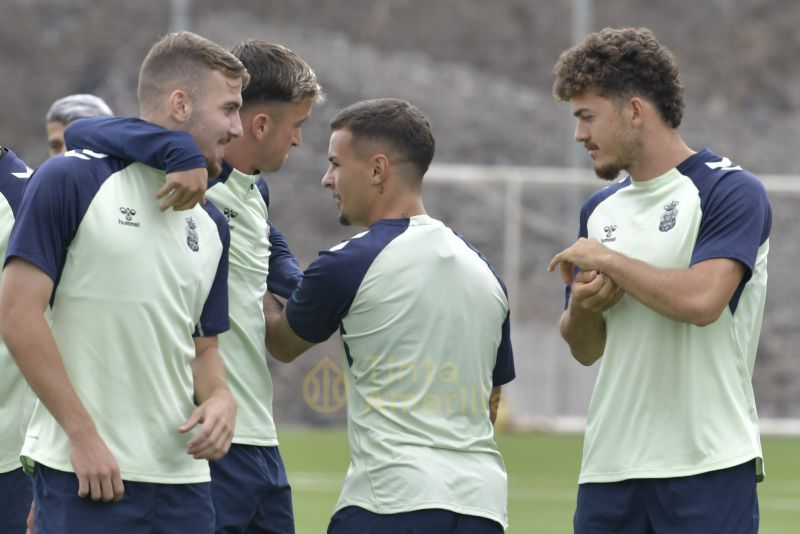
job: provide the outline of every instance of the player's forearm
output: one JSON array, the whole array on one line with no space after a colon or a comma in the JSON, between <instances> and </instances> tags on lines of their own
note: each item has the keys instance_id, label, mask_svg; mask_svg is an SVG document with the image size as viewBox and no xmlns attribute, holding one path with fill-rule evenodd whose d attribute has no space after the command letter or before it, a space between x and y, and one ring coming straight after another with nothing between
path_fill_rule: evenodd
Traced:
<instances>
[{"instance_id":1,"label":"player's forearm","mask_svg":"<svg viewBox=\"0 0 800 534\"><path fill-rule=\"evenodd\" d=\"M37 309L22 309L16 308L2 314L2 327L0 331L18 367L33 391L71 439L93 435L96 431L93 420L85 408L70 381L61 356L48 325L42 312Z\"/></svg>"},{"instance_id":2,"label":"player's forearm","mask_svg":"<svg viewBox=\"0 0 800 534\"><path fill-rule=\"evenodd\" d=\"M489 406L489 410L490 420L493 425L495 424L501 398L501 386L497 386L492 389L490 397Z\"/></svg>"},{"instance_id":3,"label":"player's forearm","mask_svg":"<svg viewBox=\"0 0 800 534\"><path fill-rule=\"evenodd\" d=\"M606 326L602 313L596 313L583 310L571 300L568 309L563 312L559 325L561 335L567 343L574 358L583 365L590 366L603 356L606 340Z\"/></svg>"},{"instance_id":4,"label":"player's forearm","mask_svg":"<svg viewBox=\"0 0 800 534\"><path fill-rule=\"evenodd\" d=\"M742 276L742 268L735 261L726 259L717 259L699 263L690 268L676 269L658 268L641 261L618 254L612 254L601 268L609 276L630 295L649 308L671 319L700 326L704 326L717 320L729 301ZM726 280L732 281L726 284Z\"/></svg>"},{"instance_id":5,"label":"player's forearm","mask_svg":"<svg viewBox=\"0 0 800 534\"><path fill-rule=\"evenodd\" d=\"M210 345L199 350L191 365L193 375L195 396L198 403L201 404L217 394L230 394L226 377L226 372L222 358L217 345Z\"/></svg>"}]
</instances>

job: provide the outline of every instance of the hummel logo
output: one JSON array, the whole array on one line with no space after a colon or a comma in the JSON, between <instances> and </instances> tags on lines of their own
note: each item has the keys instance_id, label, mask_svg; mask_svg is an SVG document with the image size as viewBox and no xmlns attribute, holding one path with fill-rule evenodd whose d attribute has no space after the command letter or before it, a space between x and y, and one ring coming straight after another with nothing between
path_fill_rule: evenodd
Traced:
<instances>
[{"instance_id":1,"label":"hummel logo","mask_svg":"<svg viewBox=\"0 0 800 534\"><path fill-rule=\"evenodd\" d=\"M136 214L137 213L135 209L124 207L119 208L119 212L125 216L125 220L118 219L118 223L122 225L137 227L140 227L140 222L136 221L133 221L133 219Z\"/></svg>"},{"instance_id":2,"label":"hummel logo","mask_svg":"<svg viewBox=\"0 0 800 534\"><path fill-rule=\"evenodd\" d=\"M615 238L614 233L618 227L615 225L609 225L604 227L603 231L604 230L606 237L600 240L603 243L616 241L616 236Z\"/></svg>"}]
</instances>

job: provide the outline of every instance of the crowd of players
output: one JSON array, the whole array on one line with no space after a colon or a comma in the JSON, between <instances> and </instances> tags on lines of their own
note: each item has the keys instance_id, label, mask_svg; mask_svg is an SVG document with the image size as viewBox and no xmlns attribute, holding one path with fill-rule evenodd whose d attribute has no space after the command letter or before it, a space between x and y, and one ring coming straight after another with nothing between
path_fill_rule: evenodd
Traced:
<instances>
[{"instance_id":1,"label":"crowd of players","mask_svg":"<svg viewBox=\"0 0 800 534\"><path fill-rule=\"evenodd\" d=\"M515 378L507 290L489 260L459 234L425 212L421 183L436 150L431 125L414 105L392 97L357 102L339 111L330 123L329 165L321 182L336 204L340 223L367 229L330 248L302 272L282 233L269 220L270 195L265 175L279 171L324 92L309 64L285 46L249 38L228 49L190 32L178 32L155 42L142 63L139 80L140 117L117 117L93 95L72 95L54 103L46 117L51 158L33 173L9 148L0 152L0 241L5 256L0 295L0 530L6 533L294 533L293 502L272 415L272 387L267 358L289 362L338 331L341 338L351 461L328 533L496 534L508 528L506 468L493 436L501 387ZM612 181L624 170L629 176L593 194L580 212L580 239L553 257L549 269L560 270L568 291L560 329L574 357L584 365L603 362L589 411L574 523L574 532L757 533L759 520L756 484L764 472L751 379L764 305L771 211L759 180L726 157L690 149L676 131L683 117L683 92L674 56L647 30L626 28L593 33L562 54L555 66L554 96L570 103L577 122L575 140L586 146L598 177Z\"/></svg>"}]
</instances>

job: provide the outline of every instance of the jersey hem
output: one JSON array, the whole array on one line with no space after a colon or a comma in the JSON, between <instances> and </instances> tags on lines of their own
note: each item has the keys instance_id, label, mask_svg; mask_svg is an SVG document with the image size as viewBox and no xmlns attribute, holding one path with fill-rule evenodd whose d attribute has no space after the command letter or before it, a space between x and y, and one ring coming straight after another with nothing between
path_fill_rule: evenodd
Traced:
<instances>
[{"instance_id":1,"label":"jersey hem","mask_svg":"<svg viewBox=\"0 0 800 534\"><path fill-rule=\"evenodd\" d=\"M271 447L277 447L279 444L277 437L273 438L266 439L250 437L240 437L234 436L232 443L242 445L260 446Z\"/></svg>"},{"instance_id":2,"label":"jersey hem","mask_svg":"<svg viewBox=\"0 0 800 534\"><path fill-rule=\"evenodd\" d=\"M21 464L20 460L18 455L14 460L6 463L0 464L0 474L5 474L14 471L23 467L22 462Z\"/></svg>"},{"instance_id":3,"label":"jersey hem","mask_svg":"<svg viewBox=\"0 0 800 534\"><path fill-rule=\"evenodd\" d=\"M206 472L188 475L178 476L173 475L166 477L162 475L156 475L144 473L133 473L129 471L120 470L122 481L149 483L166 484L176 485L177 484L189 484L211 482L210 471L206 465ZM49 468L65 472L74 473L74 469L72 465L46 459L35 458L30 455L26 455L37 464L42 464Z\"/></svg>"},{"instance_id":4,"label":"jersey hem","mask_svg":"<svg viewBox=\"0 0 800 534\"><path fill-rule=\"evenodd\" d=\"M434 501L425 501L414 503L406 503L394 506L378 506L371 502L354 499L348 499L343 501L338 502L334 510L334 513L345 507L352 506L360 507L377 514L393 514L430 509L441 509L464 515L476 516L492 520L496 522L502 526L504 530L508 528L508 522L507 517L502 517L490 510L478 508L460 506L448 502Z\"/></svg>"},{"instance_id":5,"label":"jersey hem","mask_svg":"<svg viewBox=\"0 0 800 534\"><path fill-rule=\"evenodd\" d=\"M594 474L580 474L578 481L579 484L590 483L605 483L618 482L630 479L659 478L673 478L697 475L713 471L725 469L739 465L753 459L760 459L763 463L763 454L760 452L754 452L731 459L701 466L691 467L676 469L649 469L633 470L616 473Z\"/></svg>"}]
</instances>

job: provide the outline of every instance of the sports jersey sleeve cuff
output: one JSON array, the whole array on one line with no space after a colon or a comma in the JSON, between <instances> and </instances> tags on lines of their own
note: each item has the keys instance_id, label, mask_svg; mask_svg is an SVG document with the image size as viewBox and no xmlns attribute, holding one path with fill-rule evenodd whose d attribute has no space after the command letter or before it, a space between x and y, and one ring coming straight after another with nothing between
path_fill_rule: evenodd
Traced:
<instances>
[{"instance_id":1,"label":"sports jersey sleeve cuff","mask_svg":"<svg viewBox=\"0 0 800 534\"><path fill-rule=\"evenodd\" d=\"M169 173L199 168L207 168L207 161L192 137L188 132L174 132L180 134L177 138L178 142L171 146L166 155L165 162L165 172Z\"/></svg>"},{"instance_id":2,"label":"sports jersey sleeve cuff","mask_svg":"<svg viewBox=\"0 0 800 534\"><path fill-rule=\"evenodd\" d=\"M27 255L25 253L13 252L7 255L4 261L3 267L7 266L9 261L13 258L18 258L34 266L44 273L55 283L57 279L57 274L47 263L44 259L37 256Z\"/></svg>"},{"instance_id":3,"label":"sports jersey sleeve cuff","mask_svg":"<svg viewBox=\"0 0 800 534\"><path fill-rule=\"evenodd\" d=\"M713 251L702 254L702 256L693 257L691 260L691 267L701 262L716 259L730 259L739 262L746 269L742 281L745 282L749 281L752 275L752 271L753 267L751 259L747 258L740 254L733 254L729 251Z\"/></svg>"},{"instance_id":4,"label":"sports jersey sleeve cuff","mask_svg":"<svg viewBox=\"0 0 800 534\"><path fill-rule=\"evenodd\" d=\"M306 341L310 343L321 343L325 341L332 335L335 330L325 333L319 326L319 321L312 318L307 318L296 311L293 305L291 298L286 304L285 311L287 321L294 334Z\"/></svg>"}]
</instances>

